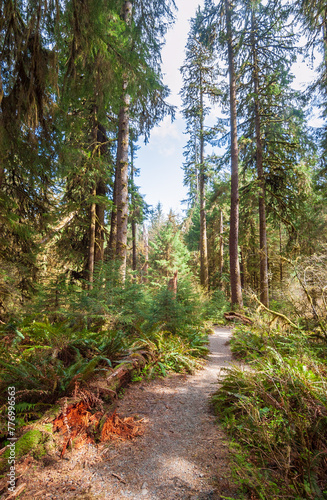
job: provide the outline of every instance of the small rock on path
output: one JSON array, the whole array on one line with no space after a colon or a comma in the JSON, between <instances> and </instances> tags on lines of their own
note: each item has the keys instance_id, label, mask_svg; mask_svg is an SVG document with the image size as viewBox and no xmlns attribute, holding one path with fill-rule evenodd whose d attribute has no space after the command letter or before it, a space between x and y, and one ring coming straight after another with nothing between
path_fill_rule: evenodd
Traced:
<instances>
[{"instance_id":1,"label":"small rock on path","mask_svg":"<svg viewBox=\"0 0 327 500\"><path fill-rule=\"evenodd\" d=\"M208 362L203 370L197 371L195 375L184 375L174 374L165 378L142 382L129 386L116 412L122 416L137 415L145 419L145 434L132 441L120 441L112 442L101 450L95 446L89 445L80 450L73 450L69 456L69 461L63 460L44 468L39 467L30 475L28 488L23 495L23 499L42 498L34 495L44 489L46 498L59 499L158 500L218 500L222 495L235 498L236 489L228 479L229 473L229 453L225 435L217 423L209 405L209 397L217 388L217 377L221 369L227 366L231 360L230 348L226 344L230 336L230 329L215 328L215 333L210 336L210 352Z\"/></svg>"}]
</instances>

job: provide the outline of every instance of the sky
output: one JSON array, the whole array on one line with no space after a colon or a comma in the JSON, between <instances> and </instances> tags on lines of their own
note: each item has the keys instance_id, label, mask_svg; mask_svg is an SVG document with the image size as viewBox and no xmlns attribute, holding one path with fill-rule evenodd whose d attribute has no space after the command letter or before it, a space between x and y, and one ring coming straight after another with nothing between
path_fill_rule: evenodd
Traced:
<instances>
[{"instance_id":1,"label":"sky","mask_svg":"<svg viewBox=\"0 0 327 500\"><path fill-rule=\"evenodd\" d=\"M166 213L172 208L174 212L181 214L186 205L181 206L181 200L186 198L187 191L183 184L183 172L181 168L184 160L183 155L183 148L187 141L187 136L183 133L185 129L185 123L179 110L173 123L169 117L164 118L161 124L152 130L149 142L145 145L140 141L141 148L137 153L137 158L134 166L140 169L140 175L135 182L140 188L141 194L145 194L145 201L154 207L161 202ZM189 19L194 16L198 5L202 6L203 2L196 0L175 0L179 9L176 15L177 19L173 27L166 36L166 43L162 52L164 82L171 91L171 96L167 99L169 103L180 107L181 103L179 92L182 85L182 79L179 70L184 61L185 49L189 28Z\"/></svg>"},{"instance_id":2,"label":"sky","mask_svg":"<svg viewBox=\"0 0 327 500\"><path fill-rule=\"evenodd\" d=\"M203 6L203 0L175 0L178 10L175 23L166 36L166 43L162 52L164 82L169 88L171 92L168 102L179 107L175 119L172 123L169 117L164 118L160 125L154 128L151 132L150 140L146 145L141 140L139 144L140 148L137 153L137 158L135 162L135 167L140 169L140 175L135 181L140 188L141 195L145 195L145 201L154 208L160 201L166 214L171 208L175 213L182 214L187 205L180 202L187 197L187 190L183 183L183 174L182 165L184 160L183 149L187 141L187 137L184 133L185 129L185 123L180 112L181 104L179 93L182 86L182 79L179 69L183 64L185 56L185 47L189 30L189 21L195 14L198 5ZM300 90L308 82L314 78L314 69L299 61L293 65L293 72L295 76L294 88ZM318 124L317 120L310 125Z\"/></svg>"}]
</instances>

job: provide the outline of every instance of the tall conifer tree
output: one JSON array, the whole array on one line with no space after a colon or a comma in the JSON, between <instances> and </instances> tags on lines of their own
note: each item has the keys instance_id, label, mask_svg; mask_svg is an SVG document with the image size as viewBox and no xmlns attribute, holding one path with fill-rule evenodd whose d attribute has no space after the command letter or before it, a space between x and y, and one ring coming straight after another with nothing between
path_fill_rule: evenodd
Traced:
<instances>
[{"instance_id":1,"label":"tall conifer tree","mask_svg":"<svg viewBox=\"0 0 327 500\"><path fill-rule=\"evenodd\" d=\"M200 265L201 269L200 274L201 283L204 288L209 288L206 217L206 169L205 146L208 134L205 128L205 117L211 112L207 104L208 98L214 101L218 91L215 86L217 75L213 45L213 31L204 25L204 14L198 9L195 17L191 21L191 27L186 48L186 58L181 70L183 78L183 87L181 91L183 106L183 113L187 123L187 132L190 136L184 155L187 159L184 165L185 175L185 181L189 184L190 196L200 203Z\"/></svg>"},{"instance_id":2,"label":"tall conifer tree","mask_svg":"<svg viewBox=\"0 0 327 500\"><path fill-rule=\"evenodd\" d=\"M230 0L225 0L226 38L227 42L228 58L229 87L230 109L231 135L231 200L229 245L230 267L231 301L233 306L243 307L243 302L241 284L240 268L238 250L239 228L239 207L238 154L237 121L237 111L236 82L237 78L235 64L235 44L233 36L233 8Z\"/></svg>"}]
</instances>

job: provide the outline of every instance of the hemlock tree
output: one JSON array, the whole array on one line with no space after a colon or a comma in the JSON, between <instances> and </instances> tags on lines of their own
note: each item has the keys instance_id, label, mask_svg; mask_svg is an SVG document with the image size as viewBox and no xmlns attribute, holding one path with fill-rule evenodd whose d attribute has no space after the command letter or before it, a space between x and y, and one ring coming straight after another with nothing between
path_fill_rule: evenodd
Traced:
<instances>
[{"instance_id":1,"label":"hemlock tree","mask_svg":"<svg viewBox=\"0 0 327 500\"><path fill-rule=\"evenodd\" d=\"M128 213L128 160L129 138L129 120L130 96L128 92L128 74L124 70L122 86L121 106L119 111L118 130L117 156L116 165L116 175L115 198L114 202L117 208L117 223L116 246L116 254L121 260L121 271L123 280L125 279L127 250L127 235ZM127 31L132 22L132 1L124 1L122 17L126 25ZM132 44L132 39L130 39L128 44Z\"/></svg>"},{"instance_id":2,"label":"hemlock tree","mask_svg":"<svg viewBox=\"0 0 327 500\"><path fill-rule=\"evenodd\" d=\"M116 124L107 118L115 113L119 97L117 87L121 80L121 65L126 56L124 50L125 40L116 2L88 0L82 3L70 2L60 25L63 36L59 43L61 54L61 92L60 106L66 115L60 117L62 124L62 140L63 146L61 154L62 174L66 179L64 194L65 210L73 209L76 213L67 232L79 227L76 236L79 241L76 247L76 238L72 238L68 246L78 248L81 252L83 278L88 278L92 289L94 266L104 260L105 228L105 210L108 203L107 194L112 172L112 139L116 132Z\"/></svg>"},{"instance_id":3,"label":"hemlock tree","mask_svg":"<svg viewBox=\"0 0 327 500\"><path fill-rule=\"evenodd\" d=\"M327 6L325 0L296 0L294 7L295 12L299 15L307 37L307 55L311 51L319 51L322 55L322 61L317 71L318 75L316 81L309 86L309 91L314 95L313 90L318 90L320 95L319 100L319 105L322 111L321 115L324 120L324 126L319 130L321 153L320 157L321 169L321 173L325 178L327 167L326 159L327 147Z\"/></svg>"},{"instance_id":4,"label":"hemlock tree","mask_svg":"<svg viewBox=\"0 0 327 500\"><path fill-rule=\"evenodd\" d=\"M217 50L227 65L227 72L229 80L228 89L228 97L224 96L222 102L225 106L227 101L229 105L230 135L231 188L230 214L229 235L229 252L230 274L231 298L232 307L243 307L240 266L239 259L239 159L237 121L237 86L238 74L236 66L237 60L237 54L241 46L241 33L240 28L242 25L239 14L239 5L231 3L231 0L221 0L216 6L212 0L207 0L205 6L207 12L208 22L215 26L217 33Z\"/></svg>"},{"instance_id":5,"label":"hemlock tree","mask_svg":"<svg viewBox=\"0 0 327 500\"><path fill-rule=\"evenodd\" d=\"M284 211L284 216L291 210L292 200L288 189L283 187L297 182L295 174L297 166L306 156L304 144L307 136L303 124L303 114L298 108L304 104L290 86L293 78L290 72L292 63L295 59L294 36L289 27L289 8L276 2L261 3L245 2L244 7L245 26L242 38L242 48L239 52L240 79L239 90L239 113L244 119L241 129L243 133L241 140L241 156L244 169L256 169L256 178L252 186L257 185L258 194L259 218L260 299L264 305L269 306L268 273L268 255L266 209L276 205L276 200L285 205L286 210L277 210L277 215ZM271 182L278 171L281 182Z\"/></svg>"},{"instance_id":6,"label":"hemlock tree","mask_svg":"<svg viewBox=\"0 0 327 500\"><path fill-rule=\"evenodd\" d=\"M65 25L69 42L66 60L63 65L66 69L64 80L68 113L75 125L73 132L78 155L78 136L80 136L80 164L87 164L88 176L82 180L87 183L90 222L88 235L83 235L84 247L89 249L84 268L89 268L88 275L92 276L92 263L103 260L105 207L109 205L106 194L112 187L113 203L109 243L107 252L109 256L121 259L122 280L124 280L126 266L128 199L128 137L131 124L147 136L149 131L170 109L164 100L168 93L167 88L161 84L160 59L161 39L171 21L169 8L170 2L160 9L157 3L145 1L134 6L130 1L95 2L95 0L89 0L81 4L74 5L67 16ZM153 10L158 8L161 16L149 27L145 18ZM86 129L85 122L89 119L91 123L91 131ZM98 130L98 139L95 141L95 126ZM116 155L115 168L111 159ZM116 148L113 147L113 139L117 139ZM71 35L69 29L70 25L74 28ZM65 142L71 132L65 134ZM150 113L145 106L153 109ZM165 14L169 19L162 19ZM97 116L95 120L95 108Z\"/></svg>"},{"instance_id":7,"label":"hemlock tree","mask_svg":"<svg viewBox=\"0 0 327 500\"><path fill-rule=\"evenodd\" d=\"M235 41L233 38L233 8L231 0L225 0L226 40L227 44L228 56L229 90L230 106L231 140L231 198L230 221L229 249L230 257L230 271L231 301L233 306L243 307L240 268L238 250L239 228L239 192L238 169L238 149L237 126L237 113L236 82L237 78L235 66L235 54L236 50Z\"/></svg>"},{"instance_id":8,"label":"hemlock tree","mask_svg":"<svg viewBox=\"0 0 327 500\"><path fill-rule=\"evenodd\" d=\"M54 126L55 104L54 99L58 73L55 34L60 14L59 4L45 1L17 2L2 0L0 4L0 189L0 255L3 280L0 286L4 303L14 287L9 286L10 282L15 283L17 297L28 297L33 291L38 272L37 258L40 250L38 244L47 232L53 219L54 195L54 184L57 173L58 137Z\"/></svg>"},{"instance_id":9,"label":"hemlock tree","mask_svg":"<svg viewBox=\"0 0 327 500\"><path fill-rule=\"evenodd\" d=\"M190 197L196 204L199 198L200 208L200 279L202 286L207 289L209 284L206 215L206 202L205 198L206 184L206 169L205 146L208 139L208 134L205 128L205 118L211 111L207 104L208 99L214 101L218 93L216 86L217 74L213 44L213 30L204 26L204 15L199 8L196 15L191 21L191 26L186 47L186 59L180 70L183 78L183 87L180 93L182 97L183 113L187 123L186 131L190 137L184 153L186 160L184 164L184 183L189 185Z\"/></svg>"},{"instance_id":10,"label":"hemlock tree","mask_svg":"<svg viewBox=\"0 0 327 500\"><path fill-rule=\"evenodd\" d=\"M124 282L126 270L127 244L128 205L128 153L130 120L134 110L139 112L138 126L141 131L147 137L150 129L168 113L171 113L171 108L163 101L168 94L167 88L162 84L160 67L161 61L161 49L163 37L173 20L172 9L174 5L173 1L166 2L162 1L143 0L135 3L128 1L123 2L122 18L125 24L126 40L126 50L130 58L127 64L122 69L122 88L121 103L119 113L117 153L114 195L114 206L111 231L113 236L116 232L116 255L121 261L121 275ZM113 244L114 236L111 239Z\"/></svg>"},{"instance_id":11,"label":"hemlock tree","mask_svg":"<svg viewBox=\"0 0 327 500\"><path fill-rule=\"evenodd\" d=\"M267 228L266 215L266 182L265 171L267 171L267 129L274 123L285 123L286 118L280 102L287 102L290 92L286 82L285 76L290 70L290 66L294 59L294 38L292 33L287 31L285 27L290 11L277 2L269 2L263 6L261 2L255 3L251 1L244 4L245 26L240 53L241 65L240 103L239 107L240 113L245 119L243 129L245 137L248 141L243 141L244 146L242 150L243 161L247 168L254 162L257 174L259 219L259 249L260 271L260 300L265 306L269 306ZM282 137L277 135L274 139L276 144Z\"/></svg>"}]
</instances>

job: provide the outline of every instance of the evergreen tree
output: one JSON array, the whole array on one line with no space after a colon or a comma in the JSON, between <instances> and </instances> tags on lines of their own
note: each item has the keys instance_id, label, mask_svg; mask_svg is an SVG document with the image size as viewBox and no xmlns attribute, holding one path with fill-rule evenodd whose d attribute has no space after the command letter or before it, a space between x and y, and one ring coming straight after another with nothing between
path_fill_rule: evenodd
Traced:
<instances>
[{"instance_id":1,"label":"evergreen tree","mask_svg":"<svg viewBox=\"0 0 327 500\"><path fill-rule=\"evenodd\" d=\"M128 206L128 154L130 115L132 109L137 110L142 109L141 118L139 122L140 130L147 135L149 131L167 112L171 112L171 108L165 104L164 99L167 95L167 89L163 85L161 81L160 65L161 59L160 52L163 38L173 18L171 8L175 6L173 2L154 2L145 0L134 5L131 1L124 1L122 15L127 35L127 48L133 64L133 71L130 65L126 65L123 70L121 103L119 112L117 154L114 194L114 208L112 216L112 233L116 235L116 254L121 260L122 279L124 280L126 269L127 242ZM149 111L155 102L154 113ZM151 18L153 23L148 24ZM114 235L111 239L113 244ZM138 93L141 88L141 95Z\"/></svg>"},{"instance_id":2,"label":"evergreen tree","mask_svg":"<svg viewBox=\"0 0 327 500\"><path fill-rule=\"evenodd\" d=\"M176 217L171 211L165 219L160 213L155 214L149 231L150 241L149 240L150 247L149 262L152 279L156 280L159 285L164 278L172 277L175 271L178 271L178 276L187 274L189 271L189 263L190 255L183 241L179 226L176 220Z\"/></svg>"},{"instance_id":3,"label":"evergreen tree","mask_svg":"<svg viewBox=\"0 0 327 500\"><path fill-rule=\"evenodd\" d=\"M309 87L310 94L314 94L313 90L318 90L320 95L319 102L319 106L322 111L322 116L324 120L324 125L319 132L321 152L320 158L321 170L321 174L325 177L327 168L326 162L327 142L327 8L325 0L297 0L295 3L295 10L300 17L307 36L307 56L310 50L319 51L322 55L322 62L318 70L318 78Z\"/></svg>"},{"instance_id":4,"label":"evergreen tree","mask_svg":"<svg viewBox=\"0 0 327 500\"><path fill-rule=\"evenodd\" d=\"M268 254L266 208L270 211L274 207L274 215L282 217L292 220L294 213L289 185L294 192L301 179L301 170L298 166L301 161L305 161L308 139L303 123L304 116L299 107L305 103L296 92L292 91L290 85L292 81L291 64L295 60L294 37L288 26L289 8L270 1L264 5L260 3L255 4L251 2L244 5L245 27L240 54L241 82L239 94L239 115L244 118L242 128L241 149L240 153L245 169L255 168L256 172L256 182L252 184L250 178L245 181L254 188L257 184L259 207L259 228L260 296L262 304L269 305L268 285ZM251 193L247 194L243 204L247 211L242 217L242 227L247 227L247 221L252 221L256 214L248 212L251 205ZM250 190L246 187L244 193Z\"/></svg>"},{"instance_id":5,"label":"evergreen tree","mask_svg":"<svg viewBox=\"0 0 327 500\"><path fill-rule=\"evenodd\" d=\"M57 77L56 30L60 13L59 5L47 1L17 2L2 0L0 4L1 19L0 26L0 217L1 247L0 251L1 267L11 269L19 289L24 296L28 296L33 289L38 270L37 256L40 248L38 245L47 231L54 205L54 185L57 163L57 147L58 136L53 124L54 114L54 99Z\"/></svg>"},{"instance_id":6,"label":"evergreen tree","mask_svg":"<svg viewBox=\"0 0 327 500\"><path fill-rule=\"evenodd\" d=\"M205 146L209 135L205 129L205 117L210 113L210 108L205 104L208 99L214 102L217 92L215 85L217 75L213 45L213 35L212 30L204 25L204 14L198 9L195 18L191 20L191 26L186 47L186 55L185 62L180 71L183 77L183 87L181 92L183 107L183 112L187 125L186 131L190 136L184 155L186 159L184 166L185 175L184 181L189 187L189 196L200 203L200 236L199 240L200 254L200 265L201 269L200 276L202 286L207 289L209 284L206 218L206 203L205 199L206 177L206 169Z\"/></svg>"},{"instance_id":7,"label":"evergreen tree","mask_svg":"<svg viewBox=\"0 0 327 500\"><path fill-rule=\"evenodd\" d=\"M231 135L231 200L229 245L230 267L231 300L233 306L243 307L238 249L239 229L239 192L238 169L238 148L237 125L237 111L236 82L237 78L235 64L235 41L233 37L233 8L230 0L225 0L226 39L227 45L228 57L229 88Z\"/></svg>"},{"instance_id":8,"label":"evergreen tree","mask_svg":"<svg viewBox=\"0 0 327 500\"><path fill-rule=\"evenodd\" d=\"M285 149L294 149L294 140L285 137L285 123L290 116L286 117L285 112L290 105L291 93L289 86L291 78L287 79L294 56L293 39L292 34L285 29L289 10L275 2L268 2L265 6L260 3L247 2L244 6L244 10L246 18L241 51L240 52L242 78L240 112L246 119L243 128L245 140L243 142L242 157L247 168L254 162L256 166L258 187L259 223L260 300L264 305L269 306L268 277L268 256L266 210L266 174L269 161L267 157L269 128L274 126L274 142L276 146L279 141L283 141ZM281 102L287 107L282 109ZM276 135L279 129L280 135Z\"/></svg>"}]
</instances>

